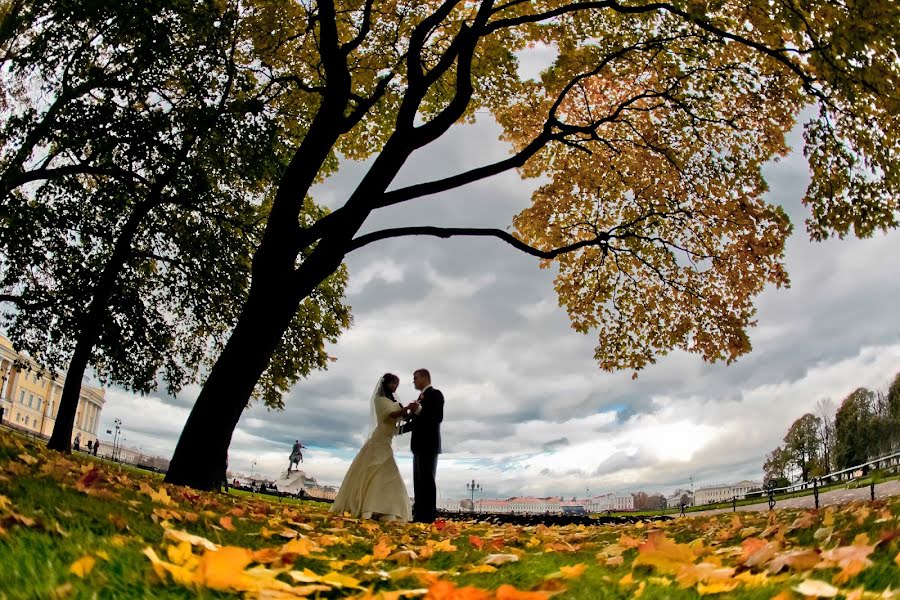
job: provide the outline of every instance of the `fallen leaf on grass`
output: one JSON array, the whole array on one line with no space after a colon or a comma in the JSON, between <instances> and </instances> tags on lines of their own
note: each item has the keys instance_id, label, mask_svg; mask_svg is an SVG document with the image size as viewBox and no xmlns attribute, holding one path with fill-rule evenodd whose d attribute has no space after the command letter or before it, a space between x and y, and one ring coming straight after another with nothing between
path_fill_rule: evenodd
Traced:
<instances>
[{"instance_id":1,"label":"fallen leaf on grass","mask_svg":"<svg viewBox=\"0 0 900 600\"><path fill-rule=\"evenodd\" d=\"M96 561L91 555L86 555L74 562L70 567L69 571L80 578L83 578L90 573L94 566Z\"/></svg>"},{"instance_id":2,"label":"fallen leaf on grass","mask_svg":"<svg viewBox=\"0 0 900 600\"><path fill-rule=\"evenodd\" d=\"M393 553L387 557L387 560L391 560L400 564L408 564L415 561L419 558L415 551L409 550L402 550Z\"/></svg>"},{"instance_id":3,"label":"fallen leaf on grass","mask_svg":"<svg viewBox=\"0 0 900 600\"><path fill-rule=\"evenodd\" d=\"M842 570L834 576L833 582L841 585L874 564L868 557L874 550L875 546L865 545L852 545L832 549L822 553L822 561L816 568L825 568L838 567Z\"/></svg>"},{"instance_id":4,"label":"fallen leaf on grass","mask_svg":"<svg viewBox=\"0 0 900 600\"><path fill-rule=\"evenodd\" d=\"M495 600L545 600L550 597L551 592L543 591L522 591L509 584L502 584L496 591Z\"/></svg>"},{"instance_id":5,"label":"fallen leaf on grass","mask_svg":"<svg viewBox=\"0 0 900 600\"><path fill-rule=\"evenodd\" d=\"M184 531L171 529L165 529L164 535L164 539L169 539L177 541L185 541L192 545L201 547L207 550L216 550L220 547L218 545L202 537L188 533Z\"/></svg>"},{"instance_id":6,"label":"fallen leaf on grass","mask_svg":"<svg viewBox=\"0 0 900 600\"><path fill-rule=\"evenodd\" d=\"M470 544L476 549L479 550L481 549L484 543L480 537L476 535L470 535L468 539Z\"/></svg>"},{"instance_id":7,"label":"fallen leaf on grass","mask_svg":"<svg viewBox=\"0 0 900 600\"><path fill-rule=\"evenodd\" d=\"M18 458L29 465L33 465L38 462L38 459L28 454L23 453L18 455Z\"/></svg>"},{"instance_id":8,"label":"fallen leaf on grass","mask_svg":"<svg viewBox=\"0 0 900 600\"><path fill-rule=\"evenodd\" d=\"M699 564L681 565L676 576L676 580L682 588L686 588L691 587L697 584L716 584L728 586L732 589L739 584L732 579L736 569L729 567L723 567L710 563L705 562Z\"/></svg>"},{"instance_id":9,"label":"fallen leaf on grass","mask_svg":"<svg viewBox=\"0 0 900 600\"><path fill-rule=\"evenodd\" d=\"M570 579L575 579L579 577L583 574L587 567L587 565L583 563L581 563L571 566L561 566L559 570L563 578Z\"/></svg>"},{"instance_id":10,"label":"fallen leaf on grass","mask_svg":"<svg viewBox=\"0 0 900 600\"><path fill-rule=\"evenodd\" d=\"M808 597L824 597L828 598L837 596L840 593L838 589L823 581L809 579L811 580L805 580L793 588L797 592Z\"/></svg>"},{"instance_id":11,"label":"fallen leaf on grass","mask_svg":"<svg viewBox=\"0 0 900 600\"><path fill-rule=\"evenodd\" d=\"M229 531L235 531L235 528L232 522L232 517L228 516L224 516L219 519L220 525L225 529Z\"/></svg>"},{"instance_id":12,"label":"fallen leaf on grass","mask_svg":"<svg viewBox=\"0 0 900 600\"><path fill-rule=\"evenodd\" d=\"M775 557L769 565L768 570L770 574L776 574L785 568L795 571L803 571L810 570L816 566L820 561L819 555L815 550L809 549L788 552Z\"/></svg>"},{"instance_id":13,"label":"fallen leaf on grass","mask_svg":"<svg viewBox=\"0 0 900 600\"><path fill-rule=\"evenodd\" d=\"M372 554L374 558L379 560L387 558L391 553L394 547L389 536L381 536L373 548Z\"/></svg>"},{"instance_id":14,"label":"fallen leaf on grass","mask_svg":"<svg viewBox=\"0 0 900 600\"><path fill-rule=\"evenodd\" d=\"M506 563L515 562L519 561L519 556L512 554L490 554L484 559L484 564L495 566L498 566Z\"/></svg>"},{"instance_id":15,"label":"fallen leaf on grass","mask_svg":"<svg viewBox=\"0 0 900 600\"><path fill-rule=\"evenodd\" d=\"M426 596L426 600L491 600L492 595L487 591L469 586L458 588L451 582L443 580L435 581L429 588Z\"/></svg>"},{"instance_id":16,"label":"fallen leaf on grass","mask_svg":"<svg viewBox=\"0 0 900 600\"><path fill-rule=\"evenodd\" d=\"M470 567L466 572L466 574L471 574L492 573L497 572L497 568L490 565L485 564L481 565Z\"/></svg>"},{"instance_id":17,"label":"fallen leaf on grass","mask_svg":"<svg viewBox=\"0 0 900 600\"><path fill-rule=\"evenodd\" d=\"M661 532L652 532L646 541L638 547L638 555L633 562L633 566L645 565L652 567L661 572L675 574L683 565L693 563L695 559L694 551L687 545L676 543L668 538Z\"/></svg>"},{"instance_id":18,"label":"fallen leaf on grass","mask_svg":"<svg viewBox=\"0 0 900 600\"><path fill-rule=\"evenodd\" d=\"M100 472L96 467L92 467L79 478L75 484L75 488L82 493L88 493L94 484L100 480Z\"/></svg>"},{"instance_id":19,"label":"fallen leaf on grass","mask_svg":"<svg viewBox=\"0 0 900 600\"><path fill-rule=\"evenodd\" d=\"M168 506L173 505L174 503L168 494L165 488L161 486L158 491L154 491L150 486L145 483L141 483L139 488L142 493L144 493L150 497L152 501Z\"/></svg>"}]
</instances>

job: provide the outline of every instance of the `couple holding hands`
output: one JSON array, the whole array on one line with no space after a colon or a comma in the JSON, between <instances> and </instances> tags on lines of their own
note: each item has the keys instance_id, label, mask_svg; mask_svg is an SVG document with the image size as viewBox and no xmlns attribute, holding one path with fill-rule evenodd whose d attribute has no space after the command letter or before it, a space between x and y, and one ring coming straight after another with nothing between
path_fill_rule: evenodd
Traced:
<instances>
[{"instance_id":1,"label":"couple holding hands","mask_svg":"<svg viewBox=\"0 0 900 600\"><path fill-rule=\"evenodd\" d=\"M331 510L335 514L349 513L355 517L389 521L410 521L430 523L436 519L436 491L435 476L438 455L441 451L440 424L443 419L444 398L440 391L432 387L430 372L424 368L414 371L413 382L416 390L420 392L417 400L404 407L394 397L399 384L399 377L388 372L379 379L371 398L371 422L369 437L353 461L343 481ZM391 443L394 436L411 430L411 450L413 454L414 495L415 505L411 507L408 493L395 460Z\"/></svg>"}]
</instances>

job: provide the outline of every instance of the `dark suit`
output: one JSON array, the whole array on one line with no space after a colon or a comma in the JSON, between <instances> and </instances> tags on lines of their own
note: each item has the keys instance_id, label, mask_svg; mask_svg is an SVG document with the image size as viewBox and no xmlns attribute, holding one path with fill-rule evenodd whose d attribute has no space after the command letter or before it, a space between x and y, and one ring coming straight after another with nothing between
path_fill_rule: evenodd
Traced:
<instances>
[{"instance_id":1,"label":"dark suit","mask_svg":"<svg viewBox=\"0 0 900 600\"><path fill-rule=\"evenodd\" d=\"M411 450L413 454L414 488L415 503L413 507L413 521L432 522L436 519L436 491L435 476L438 455L441 451L440 423L443 419L444 398L440 391L430 387L421 394L421 411L416 415L412 415Z\"/></svg>"}]
</instances>

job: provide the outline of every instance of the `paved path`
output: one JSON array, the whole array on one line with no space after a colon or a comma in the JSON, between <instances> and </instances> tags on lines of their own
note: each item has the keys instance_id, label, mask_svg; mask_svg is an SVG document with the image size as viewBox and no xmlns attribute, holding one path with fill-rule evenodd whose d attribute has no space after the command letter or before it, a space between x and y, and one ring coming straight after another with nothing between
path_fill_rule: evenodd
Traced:
<instances>
[{"instance_id":1,"label":"paved path","mask_svg":"<svg viewBox=\"0 0 900 600\"><path fill-rule=\"evenodd\" d=\"M836 489L825 492L819 494L820 506L843 504L855 500L870 500L870 487L866 487L857 489ZM814 508L815 504L814 495L811 495L780 500L776 497L776 509L791 508ZM900 495L900 480L891 480L875 486L875 499ZM737 511L765 511L769 510L767 501L759 504L737 506ZM686 516L703 515L709 515L732 512L733 508L723 508L704 511L689 512Z\"/></svg>"}]
</instances>

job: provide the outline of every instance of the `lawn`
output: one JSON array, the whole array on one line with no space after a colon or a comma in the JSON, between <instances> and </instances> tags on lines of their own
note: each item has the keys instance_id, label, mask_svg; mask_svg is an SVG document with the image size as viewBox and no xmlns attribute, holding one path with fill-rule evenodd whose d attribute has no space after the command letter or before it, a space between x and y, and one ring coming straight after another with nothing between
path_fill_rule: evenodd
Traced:
<instances>
[{"instance_id":1,"label":"lawn","mask_svg":"<svg viewBox=\"0 0 900 600\"><path fill-rule=\"evenodd\" d=\"M305 502L280 502L239 494L205 493L163 484L157 476L84 456L61 456L15 433L0 432L0 598L323 598L465 600L521 600L549 598L695 598L702 595L726 598L793 598L814 597L891 598L900 578L900 499L812 511L778 510L771 513L741 513L612 526L520 527L461 521L442 521L432 525L376 523L329 515L325 505Z\"/></svg>"}]
</instances>

